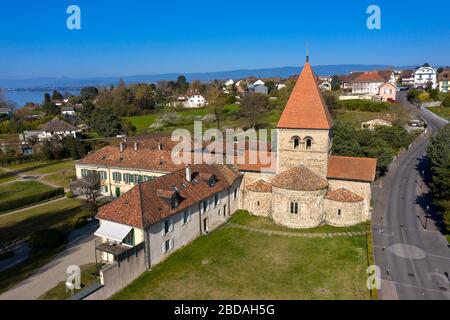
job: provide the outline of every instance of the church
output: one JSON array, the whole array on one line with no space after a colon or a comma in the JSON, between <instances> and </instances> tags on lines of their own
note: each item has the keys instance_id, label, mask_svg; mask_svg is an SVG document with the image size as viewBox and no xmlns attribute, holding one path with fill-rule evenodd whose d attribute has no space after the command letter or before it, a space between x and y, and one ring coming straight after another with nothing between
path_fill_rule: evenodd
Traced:
<instances>
[{"instance_id":1,"label":"church","mask_svg":"<svg viewBox=\"0 0 450 320\"><path fill-rule=\"evenodd\" d=\"M276 166L275 172L254 173L244 172L244 185L241 206L255 215L270 217L276 223L292 228L310 228L325 224L336 226L347 226L357 224L370 219L371 183L375 178L377 160L370 158L340 157L331 155L333 121L317 83L308 58L297 81L276 128L277 135Z\"/></svg>"}]
</instances>

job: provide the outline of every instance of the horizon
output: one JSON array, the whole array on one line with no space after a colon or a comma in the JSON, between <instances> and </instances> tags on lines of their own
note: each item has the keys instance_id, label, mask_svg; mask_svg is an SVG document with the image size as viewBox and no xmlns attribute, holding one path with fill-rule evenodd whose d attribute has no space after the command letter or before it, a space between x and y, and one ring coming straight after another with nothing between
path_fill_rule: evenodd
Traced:
<instances>
[{"instance_id":1,"label":"horizon","mask_svg":"<svg viewBox=\"0 0 450 320\"><path fill-rule=\"evenodd\" d=\"M48 0L37 3L29 1L2 4L0 15L0 80L12 80L46 78L68 78L75 79L136 76L143 75L207 73L240 70L271 69L280 66L302 66L308 42L312 65L368 65L417 66L427 62L434 66L445 66L449 64L447 53L450 49L450 43L444 40L450 31L445 19L430 19L425 29L421 19L413 18L422 12L422 1L398 1L393 3L386 0L376 1L381 10L381 30L368 30L366 22L369 16L366 11L371 1L350 1L340 4L329 2L325 11L322 3L301 3L287 0L280 2L261 0L257 5L230 0L226 6L201 0L191 3L180 1L168 3L143 3L133 1L123 4L101 0L94 3L84 0L55 2ZM81 10L81 30L69 30L65 24L69 16L66 11L70 4L77 4ZM448 3L427 3L429 11L444 12L450 8ZM416 50L420 42L426 43L426 50ZM410 34L416 35L411 42Z\"/></svg>"}]
</instances>

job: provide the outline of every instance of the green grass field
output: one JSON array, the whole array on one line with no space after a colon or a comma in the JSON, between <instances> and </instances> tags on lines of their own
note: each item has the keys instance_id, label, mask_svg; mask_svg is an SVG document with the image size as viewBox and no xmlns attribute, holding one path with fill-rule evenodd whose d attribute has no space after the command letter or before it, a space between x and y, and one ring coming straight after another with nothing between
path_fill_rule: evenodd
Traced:
<instances>
[{"instance_id":1,"label":"green grass field","mask_svg":"<svg viewBox=\"0 0 450 320\"><path fill-rule=\"evenodd\" d=\"M75 178L75 168L73 160L66 160L62 161L45 161L29 162L16 165L13 165L6 167L10 170L17 171L16 175L5 177L5 179L13 180L18 178L18 173L29 175L34 175L43 176L42 179L43 180L61 187L68 188L71 179ZM3 182L1 178L0 179L0 183ZM1 172L0 170L0 178L1 176Z\"/></svg>"},{"instance_id":2,"label":"green grass field","mask_svg":"<svg viewBox=\"0 0 450 320\"><path fill-rule=\"evenodd\" d=\"M450 120L450 108L448 107L444 107L440 106L442 107L431 107L427 109L445 119Z\"/></svg>"},{"instance_id":3,"label":"green grass field","mask_svg":"<svg viewBox=\"0 0 450 320\"><path fill-rule=\"evenodd\" d=\"M370 299L366 286L367 248L366 236L325 238L288 237L275 235L269 236L265 234L233 228L222 227L208 235L197 239L189 245L172 254L168 259L146 272L129 286L111 298L116 299L232 299ZM268 227L267 221L260 224Z\"/></svg>"},{"instance_id":4,"label":"green grass field","mask_svg":"<svg viewBox=\"0 0 450 320\"><path fill-rule=\"evenodd\" d=\"M136 128L137 134L153 131L149 128L163 113L164 112L156 113L147 115L128 117L123 118L129 120ZM185 120L192 123L195 117L202 117L212 112L206 108L201 108L197 109L189 109L176 112ZM225 118L233 114L239 110L239 105L226 105L224 108L224 112ZM180 127L184 128L189 129L184 120ZM168 131L172 130L178 127L167 127L163 130Z\"/></svg>"},{"instance_id":5,"label":"green grass field","mask_svg":"<svg viewBox=\"0 0 450 320\"><path fill-rule=\"evenodd\" d=\"M54 189L54 188L48 186L42 183L35 181L16 181L18 182L13 182L6 184L0 185L0 208L3 203L37 195ZM19 204L17 207L21 207Z\"/></svg>"},{"instance_id":6,"label":"green grass field","mask_svg":"<svg viewBox=\"0 0 450 320\"><path fill-rule=\"evenodd\" d=\"M13 175L8 174L8 172L4 170L0 169L0 184L12 181L16 179L17 178Z\"/></svg>"},{"instance_id":7,"label":"green grass field","mask_svg":"<svg viewBox=\"0 0 450 320\"><path fill-rule=\"evenodd\" d=\"M40 230L51 228L58 228L64 231L70 230L79 218L88 215L88 212L83 209L81 205L81 200L77 199L67 199L63 198L54 202L40 205L36 207L23 210L12 214L0 215L0 240L15 240L26 239L33 233Z\"/></svg>"}]
</instances>

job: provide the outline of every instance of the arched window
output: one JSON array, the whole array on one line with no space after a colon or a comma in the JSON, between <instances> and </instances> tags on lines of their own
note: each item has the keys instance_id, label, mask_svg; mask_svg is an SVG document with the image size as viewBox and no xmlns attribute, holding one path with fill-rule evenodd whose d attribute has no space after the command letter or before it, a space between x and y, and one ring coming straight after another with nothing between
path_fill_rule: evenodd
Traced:
<instances>
[{"instance_id":1,"label":"arched window","mask_svg":"<svg viewBox=\"0 0 450 320\"><path fill-rule=\"evenodd\" d=\"M298 203L296 201L292 201L290 204L290 213L293 214L298 214Z\"/></svg>"},{"instance_id":2,"label":"arched window","mask_svg":"<svg viewBox=\"0 0 450 320\"><path fill-rule=\"evenodd\" d=\"M295 149L299 149L300 145L300 138L296 136L291 139L291 140L293 144L293 148Z\"/></svg>"},{"instance_id":3,"label":"arched window","mask_svg":"<svg viewBox=\"0 0 450 320\"><path fill-rule=\"evenodd\" d=\"M308 137L306 138L305 139L305 146L306 150L311 150L312 146L312 138Z\"/></svg>"}]
</instances>

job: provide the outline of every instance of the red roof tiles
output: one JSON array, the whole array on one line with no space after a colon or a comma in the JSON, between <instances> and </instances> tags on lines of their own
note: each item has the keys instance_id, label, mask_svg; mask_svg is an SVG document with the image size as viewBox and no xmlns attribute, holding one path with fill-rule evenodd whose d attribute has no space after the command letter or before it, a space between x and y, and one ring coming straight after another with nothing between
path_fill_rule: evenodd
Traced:
<instances>
[{"instance_id":1,"label":"red roof tiles","mask_svg":"<svg viewBox=\"0 0 450 320\"><path fill-rule=\"evenodd\" d=\"M345 188L341 188L336 190L328 192L325 197L330 200L341 202L359 202L364 200L364 198L360 196Z\"/></svg>"},{"instance_id":2,"label":"red roof tiles","mask_svg":"<svg viewBox=\"0 0 450 320\"><path fill-rule=\"evenodd\" d=\"M273 192L272 191L272 185L264 180L261 179L246 186L246 189L254 192L269 193Z\"/></svg>"},{"instance_id":3,"label":"red roof tiles","mask_svg":"<svg viewBox=\"0 0 450 320\"><path fill-rule=\"evenodd\" d=\"M342 156L330 156L328 162L328 167L327 178L360 181L367 182L371 182L375 180L376 168L377 163L377 159L371 158L344 157Z\"/></svg>"},{"instance_id":4,"label":"red roof tiles","mask_svg":"<svg viewBox=\"0 0 450 320\"><path fill-rule=\"evenodd\" d=\"M312 69L309 63L306 63L299 77L288 101L278 123L277 128L290 128L313 129L329 129L333 126L333 122L320 90L317 85Z\"/></svg>"},{"instance_id":5,"label":"red roof tiles","mask_svg":"<svg viewBox=\"0 0 450 320\"><path fill-rule=\"evenodd\" d=\"M316 191L324 189L328 187L328 182L320 177L310 170L301 164L300 166L294 167L275 176L272 181L272 185L279 188L298 191Z\"/></svg>"},{"instance_id":6,"label":"red roof tiles","mask_svg":"<svg viewBox=\"0 0 450 320\"><path fill-rule=\"evenodd\" d=\"M147 227L173 215L230 187L241 175L238 171L227 166L217 165L208 165L196 165L191 168L193 180L189 183L185 178L185 170L180 170L145 183L136 186L119 198L100 208L96 218L111 221L140 228ZM195 178L201 175L214 175L216 178L216 183L210 187L207 181ZM166 201L169 194L178 194L178 207L172 208L170 201Z\"/></svg>"}]
</instances>

